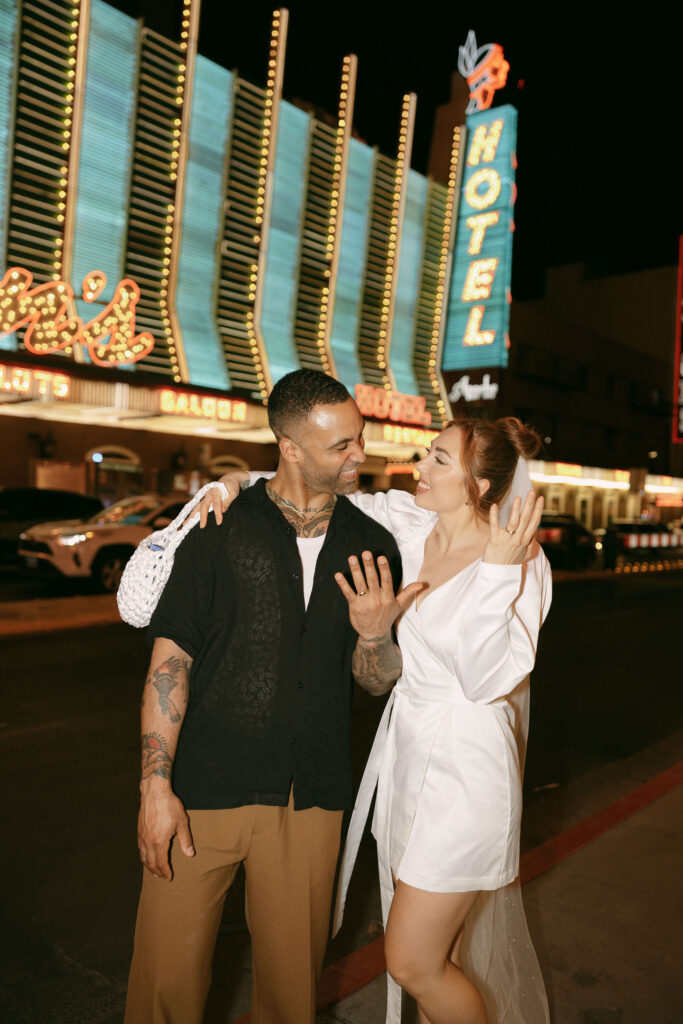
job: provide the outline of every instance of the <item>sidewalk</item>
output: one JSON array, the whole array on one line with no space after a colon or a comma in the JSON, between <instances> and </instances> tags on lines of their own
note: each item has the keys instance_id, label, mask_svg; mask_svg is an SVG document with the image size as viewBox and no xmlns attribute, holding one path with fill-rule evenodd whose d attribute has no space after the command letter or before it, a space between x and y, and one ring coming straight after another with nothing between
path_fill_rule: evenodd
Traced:
<instances>
[{"instance_id":1,"label":"sidewalk","mask_svg":"<svg viewBox=\"0 0 683 1024\"><path fill-rule=\"evenodd\" d=\"M0 603L0 636L14 636L49 633L58 630L83 628L88 626L117 623L121 621L118 611L115 595L104 594L51 598L38 598L31 600Z\"/></svg>"},{"instance_id":2,"label":"sidewalk","mask_svg":"<svg viewBox=\"0 0 683 1024\"><path fill-rule=\"evenodd\" d=\"M564 829L545 843L527 850L522 859L522 877L533 875L523 888L529 926L547 985L552 1024L681 1024L683 1017L680 923L683 918L683 886L681 879L683 852L683 734L678 734L618 764L611 765L569 786L565 792L534 803L524 817L527 837L552 822L564 821ZM383 1024L385 1002L385 981L382 975L319 1012L316 1024ZM404 1024L417 1024L411 1001L405 999ZM366 947L368 959L378 961L377 944Z\"/></svg>"}]
</instances>

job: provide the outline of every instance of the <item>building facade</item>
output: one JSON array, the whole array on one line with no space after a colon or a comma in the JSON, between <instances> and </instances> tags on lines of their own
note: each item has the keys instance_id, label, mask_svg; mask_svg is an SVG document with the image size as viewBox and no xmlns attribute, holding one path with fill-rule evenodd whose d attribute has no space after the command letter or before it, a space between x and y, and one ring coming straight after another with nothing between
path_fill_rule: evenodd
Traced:
<instances>
[{"instance_id":1,"label":"building facade","mask_svg":"<svg viewBox=\"0 0 683 1024\"><path fill-rule=\"evenodd\" d=\"M275 11L269 39L264 39L264 86L255 85L197 53L198 1L185 0L176 39L166 39L100 0L0 0L0 428L5 456L0 484L66 485L113 495L144 488L191 487L231 464L268 469L277 455L263 406L274 380L301 366L330 372L347 384L368 420L366 484L378 487L412 478L412 462L454 413L490 414L519 409L553 439L552 456L585 461L533 353L545 341L541 310L509 331L516 125L512 106L480 110L450 131L440 182L410 169L416 96L406 94L396 111L396 150L391 158L352 136L357 59L351 54L341 63L337 116L321 118L281 98L289 13Z\"/></svg>"}]
</instances>

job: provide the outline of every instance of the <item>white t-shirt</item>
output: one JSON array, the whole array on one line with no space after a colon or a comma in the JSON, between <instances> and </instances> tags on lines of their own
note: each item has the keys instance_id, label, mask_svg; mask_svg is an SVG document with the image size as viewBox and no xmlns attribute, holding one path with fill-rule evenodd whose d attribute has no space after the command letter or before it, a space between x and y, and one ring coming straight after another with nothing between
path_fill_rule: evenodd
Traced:
<instances>
[{"instance_id":1,"label":"white t-shirt","mask_svg":"<svg viewBox=\"0 0 683 1024\"><path fill-rule=\"evenodd\" d=\"M297 537L297 545L299 550L303 572L303 582L305 606L307 607L313 586L315 569L319 553L324 543L326 534L323 534L317 537L311 538Z\"/></svg>"}]
</instances>

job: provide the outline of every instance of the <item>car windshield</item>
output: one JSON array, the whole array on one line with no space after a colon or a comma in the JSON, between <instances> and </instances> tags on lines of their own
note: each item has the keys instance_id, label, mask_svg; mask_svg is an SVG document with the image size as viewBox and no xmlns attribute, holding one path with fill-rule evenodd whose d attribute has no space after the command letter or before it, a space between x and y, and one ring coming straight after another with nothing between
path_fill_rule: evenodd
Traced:
<instances>
[{"instance_id":1,"label":"car windshield","mask_svg":"<svg viewBox=\"0 0 683 1024\"><path fill-rule=\"evenodd\" d=\"M125 499L112 505L93 516L88 522L102 524L135 524L140 522L160 505L159 499L148 496L139 496Z\"/></svg>"}]
</instances>

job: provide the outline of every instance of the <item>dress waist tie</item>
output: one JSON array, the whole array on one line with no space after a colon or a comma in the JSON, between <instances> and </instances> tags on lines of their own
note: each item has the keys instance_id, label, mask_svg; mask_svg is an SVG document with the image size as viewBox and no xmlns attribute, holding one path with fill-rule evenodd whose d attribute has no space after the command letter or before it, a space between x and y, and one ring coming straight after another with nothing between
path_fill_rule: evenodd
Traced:
<instances>
[{"instance_id":1,"label":"dress waist tie","mask_svg":"<svg viewBox=\"0 0 683 1024\"><path fill-rule=\"evenodd\" d=\"M349 883L377 783L396 691L393 689L380 721L357 795L344 847L336 896L332 935L336 935L341 926ZM389 880L391 884L391 874L389 869ZM384 907L384 894L381 900Z\"/></svg>"}]
</instances>

